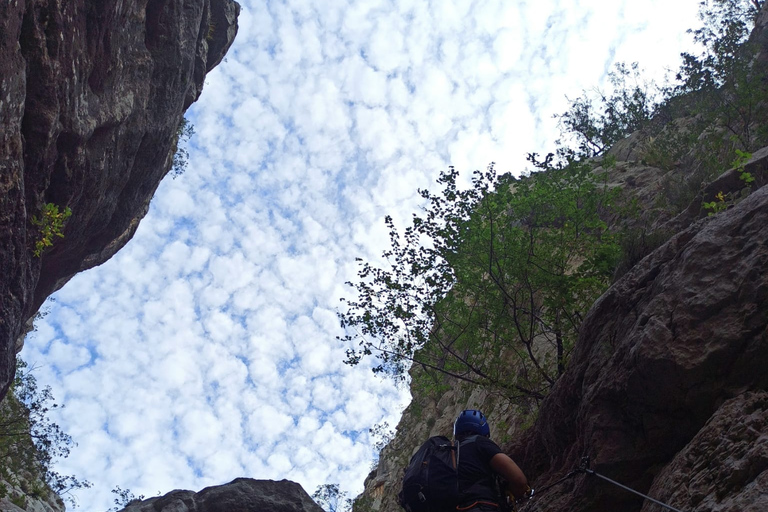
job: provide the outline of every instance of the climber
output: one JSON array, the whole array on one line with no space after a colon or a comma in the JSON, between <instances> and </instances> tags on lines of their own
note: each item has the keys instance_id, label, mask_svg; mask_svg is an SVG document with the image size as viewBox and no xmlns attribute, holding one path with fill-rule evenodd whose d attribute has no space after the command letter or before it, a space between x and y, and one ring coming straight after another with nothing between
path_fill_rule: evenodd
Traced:
<instances>
[{"instance_id":1,"label":"climber","mask_svg":"<svg viewBox=\"0 0 768 512\"><path fill-rule=\"evenodd\" d=\"M499 500L507 497L500 497L496 482L497 476L503 478L505 489L512 500L530 496L531 492L527 479L516 463L500 449L498 445L490 439L490 429L484 415L479 410L463 410L454 423L454 437L459 446L458 460L459 505L456 509L462 512L499 511Z\"/></svg>"}]
</instances>

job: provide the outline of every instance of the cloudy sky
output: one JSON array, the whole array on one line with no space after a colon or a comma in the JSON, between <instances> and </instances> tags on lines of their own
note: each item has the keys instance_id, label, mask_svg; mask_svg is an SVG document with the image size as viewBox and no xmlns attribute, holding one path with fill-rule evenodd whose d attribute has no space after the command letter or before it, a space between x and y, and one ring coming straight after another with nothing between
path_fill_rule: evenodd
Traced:
<instances>
[{"instance_id":1,"label":"cloudy sky","mask_svg":"<svg viewBox=\"0 0 768 512\"><path fill-rule=\"evenodd\" d=\"M695 25L697 0L464 0L243 1L238 37L226 60L208 76L202 98L187 112L196 132L189 144L190 162L182 177L165 179L134 239L112 260L71 280L43 309L50 311L27 341L22 357L39 368L35 374L66 407L53 418L80 444L57 469L93 482L93 489L76 493L83 510L100 512L113 505L110 490L118 485L149 497L178 488L197 490L242 476L299 481L310 494L321 483L339 482L351 495L360 492L374 455L368 429L384 420L394 427L409 393L373 376L367 368L346 368L336 312L356 272L355 256L376 261L388 242L383 217L390 213L401 225L420 205L417 188L431 187L441 169L454 164L465 176L495 160L500 171L523 171L526 152L550 150L558 132L551 115L566 109L566 99L603 82L614 61L638 61L656 77L677 64L679 52L690 45L685 29Z\"/></svg>"}]
</instances>

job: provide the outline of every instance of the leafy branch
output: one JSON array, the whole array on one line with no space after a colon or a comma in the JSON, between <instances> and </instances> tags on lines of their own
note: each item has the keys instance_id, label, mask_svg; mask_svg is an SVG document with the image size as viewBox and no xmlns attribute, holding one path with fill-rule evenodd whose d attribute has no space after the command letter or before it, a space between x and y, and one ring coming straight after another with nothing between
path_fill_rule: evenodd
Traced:
<instances>
[{"instance_id":1,"label":"leafy branch","mask_svg":"<svg viewBox=\"0 0 768 512\"><path fill-rule=\"evenodd\" d=\"M40 216L33 216L30 221L32 225L37 227L39 236L34 245L33 255L39 259L45 249L52 246L55 237L64 238L63 229L65 223L72 213L69 207L60 212L58 206L52 203L46 203L43 207Z\"/></svg>"},{"instance_id":2,"label":"leafy branch","mask_svg":"<svg viewBox=\"0 0 768 512\"><path fill-rule=\"evenodd\" d=\"M509 175L497 176L493 166L474 174L471 188L461 191L457 186L458 172L452 168L440 175L441 193L420 192L428 205L423 215L414 215L411 225L401 234L389 216L385 219L390 235L390 249L383 254L388 266L381 268L359 259L358 281L347 284L357 291L357 299L344 299L347 309L338 315L347 333L342 340L359 348L347 350L347 363L354 365L371 355L378 361L373 371L402 381L414 363L432 377L441 374L500 392L512 400L542 399L565 369L583 315L608 284L618 252L617 244L598 214L611 206L614 194L599 184L590 167L572 160L559 167L551 167L552 158L545 159L548 169L517 180Z\"/></svg>"},{"instance_id":3,"label":"leafy branch","mask_svg":"<svg viewBox=\"0 0 768 512\"><path fill-rule=\"evenodd\" d=\"M52 466L54 460L58 458L66 458L75 444L70 436L63 432L58 425L48 419L49 412L60 407L54 401L49 386L39 390L31 368L22 360L18 358L16 376L7 397L0 403L0 460L6 461L0 467L0 478L16 485L30 486L21 479L19 475L26 474L36 475L47 487L32 482L30 492L32 496L46 497L51 490L61 496L69 494L70 505L77 505L70 493L75 489L91 487L90 482L80 480L73 476L63 475L55 471Z\"/></svg>"}]
</instances>

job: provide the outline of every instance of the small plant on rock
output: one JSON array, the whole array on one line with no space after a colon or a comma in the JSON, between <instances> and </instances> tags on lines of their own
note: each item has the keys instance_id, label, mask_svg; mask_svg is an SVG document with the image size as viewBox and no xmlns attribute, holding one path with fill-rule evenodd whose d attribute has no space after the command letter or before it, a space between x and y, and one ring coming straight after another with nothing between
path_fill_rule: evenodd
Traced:
<instances>
[{"instance_id":1,"label":"small plant on rock","mask_svg":"<svg viewBox=\"0 0 768 512\"><path fill-rule=\"evenodd\" d=\"M189 153L182 144L187 142L195 132L192 123L188 121L186 117L183 117L178 126L177 131L172 141L172 146L173 156L172 165L170 173L174 179L183 174L186 169L189 157Z\"/></svg>"},{"instance_id":2,"label":"small plant on rock","mask_svg":"<svg viewBox=\"0 0 768 512\"><path fill-rule=\"evenodd\" d=\"M110 492L118 496L113 500L116 506L109 509L107 512L116 512L123 509L136 502L143 500L146 496L142 495L137 496L129 489L123 489L119 486L115 486Z\"/></svg>"},{"instance_id":3,"label":"small plant on rock","mask_svg":"<svg viewBox=\"0 0 768 512\"><path fill-rule=\"evenodd\" d=\"M317 487L311 498L327 512L350 512L352 508L352 500L347 497L348 492L340 490L339 484L324 484Z\"/></svg>"},{"instance_id":4,"label":"small plant on rock","mask_svg":"<svg viewBox=\"0 0 768 512\"><path fill-rule=\"evenodd\" d=\"M72 213L68 206L63 211L59 211L59 207L55 204L51 203L46 203L43 207L40 216L32 216L31 223L39 229L39 238L35 243L33 252L34 256L39 258L47 247L51 247L53 244L54 237L64 238L63 229L65 223Z\"/></svg>"}]
</instances>

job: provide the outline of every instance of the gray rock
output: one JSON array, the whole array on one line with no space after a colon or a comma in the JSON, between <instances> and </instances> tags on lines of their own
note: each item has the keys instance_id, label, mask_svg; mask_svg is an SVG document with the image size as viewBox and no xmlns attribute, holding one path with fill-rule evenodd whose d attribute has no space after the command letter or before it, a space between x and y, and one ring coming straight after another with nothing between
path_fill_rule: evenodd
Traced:
<instances>
[{"instance_id":1,"label":"gray rock","mask_svg":"<svg viewBox=\"0 0 768 512\"><path fill-rule=\"evenodd\" d=\"M236 35L239 5L232 0L145 0L139 2L70 0L55 3L42 0L21 0L0 3L0 150L0 397L4 396L11 379L19 339L29 327L27 323L47 297L78 272L105 262L132 237L159 183L171 167L174 142L184 111L200 96L206 73L221 61ZM61 237L39 258L32 255L39 231L30 221L48 202L73 211Z\"/></svg>"},{"instance_id":2,"label":"gray rock","mask_svg":"<svg viewBox=\"0 0 768 512\"><path fill-rule=\"evenodd\" d=\"M238 478L227 484L205 488L197 493L184 490L175 490L163 496L136 502L123 509L123 512L299 512L322 512L322 508L314 502L299 484L286 480L278 481Z\"/></svg>"}]
</instances>

